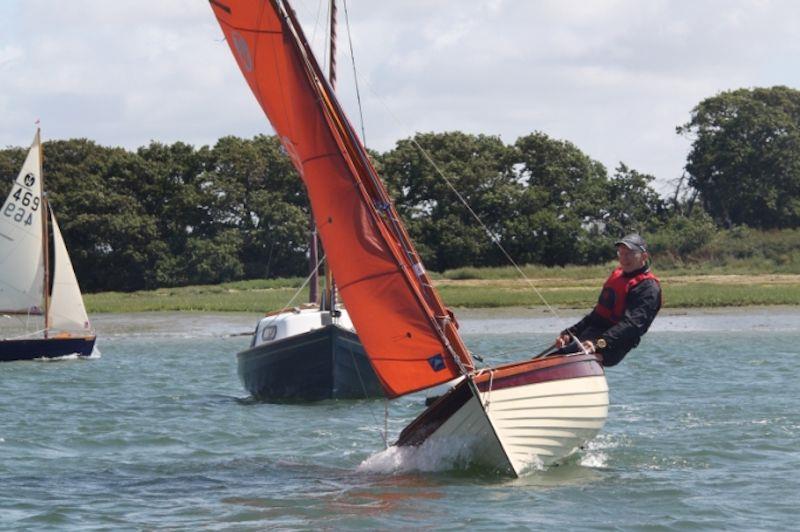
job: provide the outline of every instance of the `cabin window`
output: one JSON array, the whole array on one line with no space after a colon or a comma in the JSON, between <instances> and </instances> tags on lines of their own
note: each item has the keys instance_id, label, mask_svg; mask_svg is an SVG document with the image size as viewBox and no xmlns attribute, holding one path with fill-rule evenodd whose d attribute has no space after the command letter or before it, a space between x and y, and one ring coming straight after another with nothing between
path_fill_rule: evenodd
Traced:
<instances>
[{"instance_id":1,"label":"cabin window","mask_svg":"<svg viewBox=\"0 0 800 532\"><path fill-rule=\"evenodd\" d=\"M274 326L269 326L265 327L262 331L262 341L270 341L275 339L277 331L277 327L273 325Z\"/></svg>"}]
</instances>

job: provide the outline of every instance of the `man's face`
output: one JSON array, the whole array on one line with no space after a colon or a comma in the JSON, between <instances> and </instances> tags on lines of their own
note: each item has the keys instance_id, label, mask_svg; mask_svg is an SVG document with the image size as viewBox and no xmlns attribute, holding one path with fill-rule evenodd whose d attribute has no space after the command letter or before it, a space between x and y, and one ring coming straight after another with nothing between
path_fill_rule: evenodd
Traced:
<instances>
[{"instance_id":1,"label":"man's face","mask_svg":"<svg viewBox=\"0 0 800 532\"><path fill-rule=\"evenodd\" d=\"M644 266L647 258L647 253L629 249L627 246L621 244L617 246L617 253L620 265L625 273L631 272L641 268Z\"/></svg>"}]
</instances>

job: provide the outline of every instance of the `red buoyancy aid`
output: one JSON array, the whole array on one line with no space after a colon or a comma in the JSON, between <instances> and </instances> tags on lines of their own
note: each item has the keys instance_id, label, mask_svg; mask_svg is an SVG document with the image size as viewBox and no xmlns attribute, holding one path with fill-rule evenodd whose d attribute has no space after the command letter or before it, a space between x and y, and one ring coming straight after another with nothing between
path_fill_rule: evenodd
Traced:
<instances>
[{"instance_id":1,"label":"red buoyancy aid","mask_svg":"<svg viewBox=\"0 0 800 532\"><path fill-rule=\"evenodd\" d=\"M622 268L618 267L611 274L604 284L597 304L594 310L596 314L608 320L615 325L620 321L625 311L627 296L630 290L643 281L651 278L660 284L659 280L649 269L632 277L626 277Z\"/></svg>"}]
</instances>

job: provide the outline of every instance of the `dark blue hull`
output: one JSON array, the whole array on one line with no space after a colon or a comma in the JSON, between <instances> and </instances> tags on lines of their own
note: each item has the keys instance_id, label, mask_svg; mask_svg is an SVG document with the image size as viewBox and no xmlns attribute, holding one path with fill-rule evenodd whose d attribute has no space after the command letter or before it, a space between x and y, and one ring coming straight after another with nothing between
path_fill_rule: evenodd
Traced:
<instances>
[{"instance_id":1,"label":"dark blue hull","mask_svg":"<svg viewBox=\"0 0 800 532\"><path fill-rule=\"evenodd\" d=\"M96 337L49 338L25 339L0 340L0 362L27 360L31 360L39 358L54 358L74 354L87 357L91 355Z\"/></svg>"},{"instance_id":2,"label":"dark blue hull","mask_svg":"<svg viewBox=\"0 0 800 532\"><path fill-rule=\"evenodd\" d=\"M335 325L329 325L322 328L252 348L237 354L238 374L246 390L256 399L267 401L312 401L328 399L350 399L384 397L385 395L376 375L356 334Z\"/></svg>"}]
</instances>

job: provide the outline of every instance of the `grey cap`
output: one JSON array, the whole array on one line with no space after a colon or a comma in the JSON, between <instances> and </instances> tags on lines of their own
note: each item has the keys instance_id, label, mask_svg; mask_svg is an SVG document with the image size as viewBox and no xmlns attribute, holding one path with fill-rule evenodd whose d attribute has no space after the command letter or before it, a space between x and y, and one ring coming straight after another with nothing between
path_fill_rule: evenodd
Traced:
<instances>
[{"instance_id":1,"label":"grey cap","mask_svg":"<svg viewBox=\"0 0 800 532\"><path fill-rule=\"evenodd\" d=\"M621 245L625 245L629 249L633 251L642 252L647 252L647 246L645 241L640 235L636 233L631 234L627 235L615 243L615 246Z\"/></svg>"}]
</instances>

